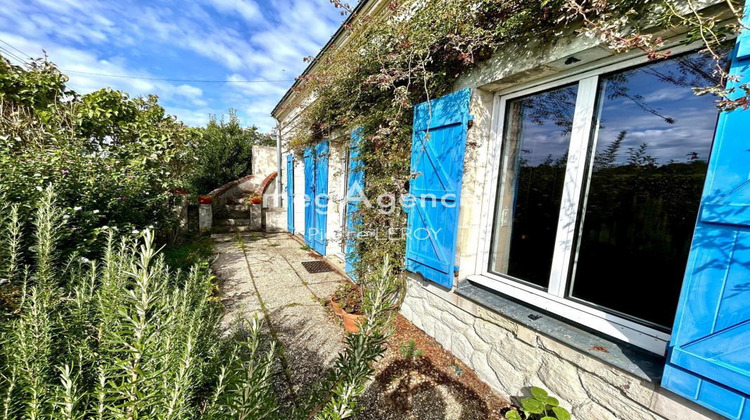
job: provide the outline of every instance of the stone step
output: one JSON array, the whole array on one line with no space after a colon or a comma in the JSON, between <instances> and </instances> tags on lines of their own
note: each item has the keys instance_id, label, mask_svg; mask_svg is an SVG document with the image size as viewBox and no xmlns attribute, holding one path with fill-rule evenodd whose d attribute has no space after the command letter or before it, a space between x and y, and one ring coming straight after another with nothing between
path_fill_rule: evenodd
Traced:
<instances>
[{"instance_id":1,"label":"stone step","mask_svg":"<svg viewBox=\"0 0 750 420\"><path fill-rule=\"evenodd\" d=\"M225 210L218 214L217 215L217 219L247 219L252 218L252 214L249 210L241 211L237 211Z\"/></svg>"},{"instance_id":2,"label":"stone step","mask_svg":"<svg viewBox=\"0 0 750 420\"><path fill-rule=\"evenodd\" d=\"M224 209L228 211L239 212L245 212L250 210L250 206L248 206L244 204L225 204Z\"/></svg>"},{"instance_id":3,"label":"stone step","mask_svg":"<svg viewBox=\"0 0 750 420\"><path fill-rule=\"evenodd\" d=\"M249 226L253 224L253 220L249 218L226 218L222 219L218 219L214 222L216 226Z\"/></svg>"},{"instance_id":4,"label":"stone step","mask_svg":"<svg viewBox=\"0 0 750 420\"><path fill-rule=\"evenodd\" d=\"M246 226L214 226L211 231L213 235L214 234L239 233L246 232L261 231L261 229L256 227Z\"/></svg>"},{"instance_id":5,"label":"stone step","mask_svg":"<svg viewBox=\"0 0 750 420\"><path fill-rule=\"evenodd\" d=\"M226 218L235 219L244 219L252 217L251 207L246 205L238 204L229 204L224 206L214 215L218 219Z\"/></svg>"},{"instance_id":6,"label":"stone step","mask_svg":"<svg viewBox=\"0 0 750 420\"><path fill-rule=\"evenodd\" d=\"M234 196L236 197L231 197L226 200L226 205L229 206L244 206L249 203L248 202L249 196Z\"/></svg>"}]
</instances>

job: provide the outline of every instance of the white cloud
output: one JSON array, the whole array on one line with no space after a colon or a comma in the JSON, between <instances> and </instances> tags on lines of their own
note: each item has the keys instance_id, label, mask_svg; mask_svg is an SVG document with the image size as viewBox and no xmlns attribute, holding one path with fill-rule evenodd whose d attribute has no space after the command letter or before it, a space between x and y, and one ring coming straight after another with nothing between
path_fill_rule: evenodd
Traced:
<instances>
[{"instance_id":1,"label":"white cloud","mask_svg":"<svg viewBox=\"0 0 750 420\"><path fill-rule=\"evenodd\" d=\"M128 92L133 96L153 93L158 95L167 109L188 123L197 124L206 122L209 114L223 114L230 107L238 109L244 123L257 125L264 130L270 130L275 124L269 113L305 67L304 57L316 54L333 33L343 19L327 0L233 0L137 2L132 0L105 3L91 0L28 0L7 2L0 9L0 38L35 57L42 56L42 49L70 78L69 86L83 94L107 86ZM202 84L188 82L118 78L73 72L95 73L181 80L199 79L260 80L287 80L281 83L252 83Z\"/></svg>"},{"instance_id":2,"label":"white cloud","mask_svg":"<svg viewBox=\"0 0 750 420\"><path fill-rule=\"evenodd\" d=\"M222 12L232 12L237 13L242 16L246 20L252 22L257 22L258 20L262 20L263 17L259 7L255 2L248 0L210 0L210 3L218 10Z\"/></svg>"}]
</instances>

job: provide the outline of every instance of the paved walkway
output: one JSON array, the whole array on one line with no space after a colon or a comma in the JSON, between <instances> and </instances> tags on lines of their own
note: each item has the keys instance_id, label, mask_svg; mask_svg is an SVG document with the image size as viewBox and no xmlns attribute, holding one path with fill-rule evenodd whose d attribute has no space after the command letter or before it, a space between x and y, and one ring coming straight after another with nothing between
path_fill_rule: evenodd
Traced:
<instances>
[{"instance_id":1,"label":"paved walkway","mask_svg":"<svg viewBox=\"0 0 750 420\"><path fill-rule=\"evenodd\" d=\"M243 234L212 234L216 247L216 258L212 266L220 281L221 297L227 311L223 323L228 330L243 318L248 318L256 314L265 319L265 326L282 347L282 363L287 379L292 383L292 391L297 393L322 376L343 348L344 331L339 321L328 313L321 302L331 296L340 283L346 280L337 272L309 274L300 262L322 259L311 251L303 250L301 244L286 234L247 233Z\"/></svg>"}]
</instances>

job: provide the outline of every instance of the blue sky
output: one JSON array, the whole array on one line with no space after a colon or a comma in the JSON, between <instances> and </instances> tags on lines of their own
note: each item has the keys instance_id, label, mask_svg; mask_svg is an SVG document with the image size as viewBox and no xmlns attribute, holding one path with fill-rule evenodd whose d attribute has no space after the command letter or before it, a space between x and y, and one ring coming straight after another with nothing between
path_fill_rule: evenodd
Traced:
<instances>
[{"instance_id":1,"label":"blue sky","mask_svg":"<svg viewBox=\"0 0 750 420\"><path fill-rule=\"evenodd\" d=\"M86 0L6 0L0 8L0 40L35 58L43 55L43 50L70 78L69 86L82 94L108 86L125 91L133 95L157 94L168 112L191 125L203 125L211 114L224 115L230 107L236 109L244 125L256 125L266 132L275 126L270 111L306 66L302 58L316 54L345 18L326 0L158 0L154 1L136 0L106 1ZM191 81L172 81L109 77L89 73L163 79L200 80L270 80L276 83L202 83ZM0 42L0 46L24 59L21 53Z\"/></svg>"}]
</instances>

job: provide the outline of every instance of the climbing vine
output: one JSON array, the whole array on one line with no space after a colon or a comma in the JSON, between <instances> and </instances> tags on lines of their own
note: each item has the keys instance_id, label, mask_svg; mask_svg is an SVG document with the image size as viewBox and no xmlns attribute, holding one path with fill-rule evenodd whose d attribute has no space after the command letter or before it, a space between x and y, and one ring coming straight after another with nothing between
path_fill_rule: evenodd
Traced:
<instances>
[{"instance_id":1,"label":"climbing vine","mask_svg":"<svg viewBox=\"0 0 750 420\"><path fill-rule=\"evenodd\" d=\"M351 17L346 25L346 43L329 47L318 59L320 64L314 72L301 78L295 88L316 99L302 111L291 147L299 151L323 139L347 138L353 128L363 127L359 158L366 171L366 197L388 197L387 206L360 206L356 218L356 240L360 267L377 266L386 254L397 261L404 261L406 214L397 203L408 190L413 105L438 97L451 91L458 77L508 46L532 45L541 51L571 28L577 28L579 35L597 38L617 53L639 48L653 60L669 57L664 41L650 32L649 28L685 28L687 43L701 42L705 53L713 58L716 86L695 86L696 94L716 94L719 109L748 108L748 85L728 87L733 82L724 65L727 46L742 27L740 0L724 0L707 9L697 0L531 0L522 2L510 0L407 0L389 2L380 13ZM340 0L330 0L344 14L353 9Z\"/></svg>"}]
</instances>

